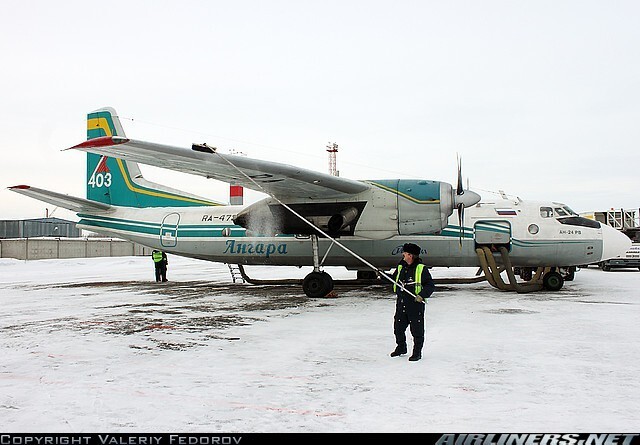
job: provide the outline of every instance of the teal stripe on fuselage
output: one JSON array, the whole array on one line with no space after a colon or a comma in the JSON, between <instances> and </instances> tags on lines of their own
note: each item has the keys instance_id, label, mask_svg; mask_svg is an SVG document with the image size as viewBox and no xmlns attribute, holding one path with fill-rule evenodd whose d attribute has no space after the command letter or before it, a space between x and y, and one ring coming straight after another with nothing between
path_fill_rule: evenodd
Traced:
<instances>
[{"instance_id":1,"label":"teal stripe on fuselage","mask_svg":"<svg viewBox=\"0 0 640 445\"><path fill-rule=\"evenodd\" d=\"M77 224L89 227L102 228L110 230L116 230L135 234L160 235L160 225L152 225L141 223L137 223L129 221L125 222L126 221L117 222L119 221L109 221L91 218L82 218Z\"/></svg>"},{"instance_id":2,"label":"teal stripe on fuselage","mask_svg":"<svg viewBox=\"0 0 640 445\"><path fill-rule=\"evenodd\" d=\"M458 238L462 235L464 239L474 239L474 229L465 227L463 235L460 226L455 226L449 225L442 230L439 234L432 236L437 236L454 237ZM429 236L431 235L426 235Z\"/></svg>"},{"instance_id":3,"label":"teal stripe on fuselage","mask_svg":"<svg viewBox=\"0 0 640 445\"><path fill-rule=\"evenodd\" d=\"M175 224L167 224L163 226L159 223L84 214L78 214L81 219L78 223L86 226L128 232L133 234L160 235L161 227L175 230ZM225 237L222 233L222 229L229 228L231 232L226 237L246 237L246 230L240 226L216 224L211 225L195 224L178 225L178 238ZM535 247L543 247L560 244L579 244L585 242L584 240L545 240L527 241L512 239L513 246L522 248ZM425 235L429 237L459 238L461 234L459 226L449 225L439 234ZM473 228L466 227L464 231L464 239L470 240L474 238L474 232ZM294 237L292 235L281 237Z\"/></svg>"},{"instance_id":4,"label":"teal stripe on fuselage","mask_svg":"<svg viewBox=\"0 0 640 445\"><path fill-rule=\"evenodd\" d=\"M526 241L514 239L513 238L512 243L514 246L527 248L530 247L542 247L552 245L571 245L587 243L592 243L594 240L575 239L577 240L546 240Z\"/></svg>"},{"instance_id":5,"label":"teal stripe on fuselage","mask_svg":"<svg viewBox=\"0 0 640 445\"><path fill-rule=\"evenodd\" d=\"M158 223L122 219L110 217L80 214L81 219L78 223L86 226L126 232L133 234L155 235L160 236L160 232L161 228L175 230L176 224L166 224L162 225ZM215 224L211 225L186 225L178 225L178 229L177 238L183 238L206 237L244 237L246 230L240 226ZM225 228L230 229L230 233L226 236L222 233Z\"/></svg>"}]
</instances>

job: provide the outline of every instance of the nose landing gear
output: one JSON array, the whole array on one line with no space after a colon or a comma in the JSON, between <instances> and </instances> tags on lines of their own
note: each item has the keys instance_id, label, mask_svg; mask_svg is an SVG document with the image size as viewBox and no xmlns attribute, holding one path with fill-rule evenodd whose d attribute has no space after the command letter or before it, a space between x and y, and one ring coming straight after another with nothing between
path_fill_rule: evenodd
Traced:
<instances>
[{"instance_id":1,"label":"nose landing gear","mask_svg":"<svg viewBox=\"0 0 640 445\"><path fill-rule=\"evenodd\" d=\"M508 250L503 246L499 247L503 265L504 266L498 267L493 256L491 249L487 246L479 246L476 250L483 272L487 280L492 286L501 290L514 291L521 293L533 292L542 290L557 291L561 289L565 281L561 274L549 267L538 267L534 275L530 269L520 276L527 281L519 284L516 280L514 270L511 263ZM500 274L505 270L509 279L509 283L505 283Z\"/></svg>"}]
</instances>

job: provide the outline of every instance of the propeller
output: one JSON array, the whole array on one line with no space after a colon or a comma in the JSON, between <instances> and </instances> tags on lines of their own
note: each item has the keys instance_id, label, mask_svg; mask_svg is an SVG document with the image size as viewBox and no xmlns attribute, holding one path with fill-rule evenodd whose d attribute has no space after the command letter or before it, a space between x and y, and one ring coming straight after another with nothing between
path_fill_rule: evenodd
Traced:
<instances>
[{"instance_id":1,"label":"propeller","mask_svg":"<svg viewBox=\"0 0 640 445\"><path fill-rule=\"evenodd\" d=\"M462 241L464 238L464 204L461 202L457 203L458 218L460 231L459 242L459 247L462 248ZM457 179L456 198L464 194L461 164L461 160L459 156L457 156Z\"/></svg>"},{"instance_id":2,"label":"propeller","mask_svg":"<svg viewBox=\"0 0 640 445\"><path fill-rule=\"evenodd\" d=\"M461 158L457 156L457 165L458 169L457 174L457 184L456 193L454 199L454 205L458 212L458 218L460 230L459 243L459 247L462 247L462 240L464 237L465 228L464 227L464 208L472 206L479 202L481 198L478 194L470 190L464 190L462 176Z\"/></svg>"}]
</instances>

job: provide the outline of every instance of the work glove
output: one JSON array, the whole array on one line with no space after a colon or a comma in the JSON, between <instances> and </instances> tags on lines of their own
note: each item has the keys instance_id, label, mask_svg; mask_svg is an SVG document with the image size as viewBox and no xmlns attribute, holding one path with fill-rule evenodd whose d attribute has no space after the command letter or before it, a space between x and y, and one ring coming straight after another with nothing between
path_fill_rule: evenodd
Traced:
<instances>
[{"instance_id":1,"label":"work glove","mask_svg":"<svg viewBox=\"0 0 640 445\"><path fill-rule=\"evenodd\" d=\"M418 295L415 300L420 303L424 302L424 298Z\"/></svg>"}]
</instances>

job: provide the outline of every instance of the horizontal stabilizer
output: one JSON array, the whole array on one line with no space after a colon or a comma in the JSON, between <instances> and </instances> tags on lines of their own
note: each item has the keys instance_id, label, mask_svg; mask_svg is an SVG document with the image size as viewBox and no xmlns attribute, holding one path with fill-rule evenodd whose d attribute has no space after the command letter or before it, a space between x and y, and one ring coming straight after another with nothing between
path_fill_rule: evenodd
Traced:
<instances>
[{"instance_id":1,"label":"horizontal stabilizer","mask_svg":"<svg viewBox=\"0 0 640 445\"><path fill-rule=\"evenodd\" d=\"M78 213L87 212L103 212L112 209L110 205L72 196L25 185L20 185L7 188L12 191L64 208Z\"/></svg>"}]
</instances>

